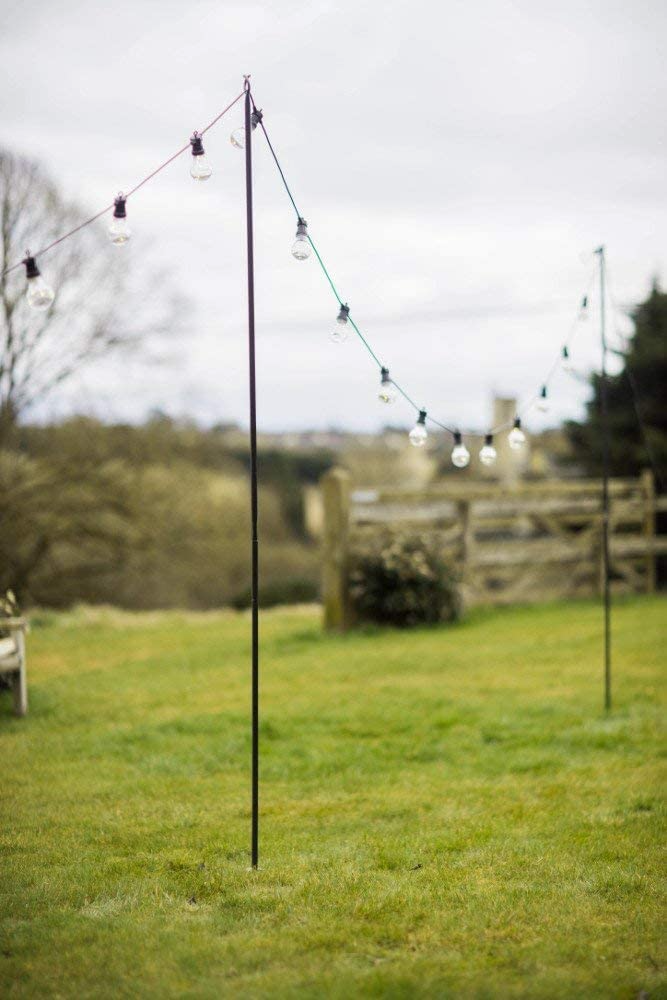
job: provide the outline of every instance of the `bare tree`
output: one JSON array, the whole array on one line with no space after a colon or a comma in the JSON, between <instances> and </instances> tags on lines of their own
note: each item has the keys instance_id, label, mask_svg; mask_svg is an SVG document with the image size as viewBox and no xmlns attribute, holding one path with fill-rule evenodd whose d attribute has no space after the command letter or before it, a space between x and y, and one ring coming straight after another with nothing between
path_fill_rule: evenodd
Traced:
<instances>
[{"instance_id":1,"label":"bare tree","mask_svg":"<svg viewBox=\"0 0 667 1000\"><path fill-rule=\"evenodd\" d=\"M142 275L140 283L128 281L128 258L105 241L100 231L103 220L88 226L37 261L48 283L57 291L54 303L44 312L33 311L26 301L24 267L5 275L4 271L24 256L28 248L34 253L80 223L85 214L77 207L67 203L37 163L0 148L0 309L0 446L22 413L45 397L84 366L110 352L173 328L181 310L177 296L165 297L164 290L168 286L162 274ZM160 286L161 295L153 297L150 291Z\"/></svg>"}]
</instances>

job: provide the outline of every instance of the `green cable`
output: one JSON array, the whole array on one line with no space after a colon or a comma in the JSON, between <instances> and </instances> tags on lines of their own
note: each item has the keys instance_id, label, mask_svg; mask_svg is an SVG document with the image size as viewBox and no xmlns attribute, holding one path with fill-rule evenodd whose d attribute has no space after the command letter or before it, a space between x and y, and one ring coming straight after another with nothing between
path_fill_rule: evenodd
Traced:
<instances>
[{"instance_id":1,"label":"green cable","mask_svg":"<svg viewBox=\"0 0 667 1000\"><path fill-rule=\"evenodd\" d=\"M331 278L313 241L308 233L308 239L316 256L321 268L329 283L340 305L344 304L343 303Z\"/></svg>"},{"instance_id":2,"label":"green cable","mask_svg":"<svg viewBox=\"0 0 667 1000\"><path fill-rule=\"evenodd\" d=\"M308 239L322 270L328 281L334 294L338 301L339 305L344 305L335 286L310 235L308 233ZM377 356L351 316L348 315L348 320L363 344L380 369L384 367L382 363Z\"/></svg>"}]
</instances>

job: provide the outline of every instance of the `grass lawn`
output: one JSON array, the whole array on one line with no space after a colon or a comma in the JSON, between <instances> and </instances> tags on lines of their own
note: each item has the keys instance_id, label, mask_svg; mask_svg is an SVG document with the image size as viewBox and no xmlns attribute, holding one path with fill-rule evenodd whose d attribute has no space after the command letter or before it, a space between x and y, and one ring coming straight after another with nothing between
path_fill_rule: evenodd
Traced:
<instances>
[{"instance_id":1,"label":"grass lawn","mask_svg":"<svg viewBox=\"0 0 667 1000\"><path fill-rule=\"evenodd\" d=\"M659 673L666 660L665 600L640 597L614 611L614 711L606 718L602 710L601 611L592 602L477 612L457 627L322 637L316 609L277 610L263 615L261 871L249 872L249 619L232 613L129 615L104 611L45 617L29 635L30 716L14 720L8 694L0 700L2 778L0 995L4 997L333 997L626 998L667 996L666 957L661 951L660 836L664 809L660 793Z\"/></svg>"}]
</instances>

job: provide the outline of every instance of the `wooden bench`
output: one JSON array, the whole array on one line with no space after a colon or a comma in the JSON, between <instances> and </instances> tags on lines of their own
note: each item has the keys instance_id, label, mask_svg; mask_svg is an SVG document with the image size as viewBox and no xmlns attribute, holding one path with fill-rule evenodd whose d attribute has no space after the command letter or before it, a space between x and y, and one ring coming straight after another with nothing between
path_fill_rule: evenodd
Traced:
<instances>
[{"instance_id":1,"label":"wooden bench","mask_svg":"<svg viewBox=\"0 0 667 1000\"><path fill-rule=\"evenodd\" d=\"M8 637L0 637L0 680L7 681L13 693L14 713L18 716L24 716L27 711L27 683L25 645L25 635L27 628L27 623L24 618L0 618L0 636L4 633L9 633Z\"/></svg>"}]
</instances>

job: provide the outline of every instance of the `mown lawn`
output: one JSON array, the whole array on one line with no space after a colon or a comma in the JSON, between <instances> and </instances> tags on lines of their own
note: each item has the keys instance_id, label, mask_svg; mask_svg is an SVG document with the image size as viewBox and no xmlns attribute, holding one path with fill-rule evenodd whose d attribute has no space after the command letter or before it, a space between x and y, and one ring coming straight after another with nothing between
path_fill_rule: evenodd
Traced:
<instances>
[{"instance_id":1,"label":"mown lawn","mask_svg":"<svg viewBox=\"0 0 667 1000\"><path fill-rule=\"evenodd\" d=\"M666 996L665 955L661 950L660 838L664 811L660 791L659 677L666 658L665 601L645 598L622 604L614 613L614 711L603 715L599 607L587 603L475 613L458 627L323 638L316 610L275 611L263 615L261 871L249 871L248 617L241 615L80 613L38 621L29 638L31 711L25 721L12 718L8 694L0 700L2 780L0 996L9 997L417 997L542 998Z\"/></svg>"}]
</instances>

